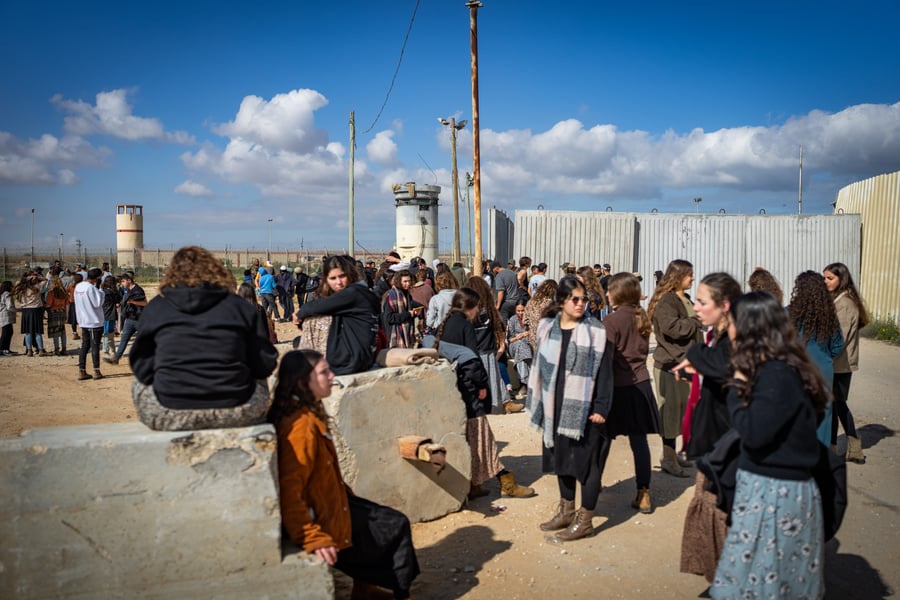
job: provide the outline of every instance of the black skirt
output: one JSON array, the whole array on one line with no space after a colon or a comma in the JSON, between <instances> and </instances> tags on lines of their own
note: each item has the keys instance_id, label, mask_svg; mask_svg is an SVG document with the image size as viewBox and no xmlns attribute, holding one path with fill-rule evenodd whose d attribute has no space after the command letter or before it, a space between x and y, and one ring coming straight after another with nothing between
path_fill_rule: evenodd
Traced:
<instances>
[{"instance_id":1,"label":"black skirt","mask_svg":"<svg viewBox=\"0 0 900 600\"><path fill-rule=\"evenodd\" d=\"M21 318L20 332L23 334L36 334L43 335L44 331L43 318L43 308L25 308L19 310Z\"/></svg>"},{"instance_id":2,"label":"black skirt","mask_svg":"<svg viewBox=\"0 0 900 600\"><path fill-rule=\"evenodd\" d=\"M397 598L407 598L413 581L420 571L412 541L409 520L399 511L350 494L348 498L351 518L352 546L339 551L335 567L349 576L374 585L392 590Z\"/></svg>"},{"instance_id":3,"label":"black skirt","mask_svg":"<svg viewBox=\"0 0 900 600\"><path fill-rule=\"evenodd\" d=\"M649 434L658 434L660 430L660 419L657 404L650 379L630 386L618 386L614 388L612 405L607 420L607 432L610 437L622 435Z\"/></svg>"}]
</instances>

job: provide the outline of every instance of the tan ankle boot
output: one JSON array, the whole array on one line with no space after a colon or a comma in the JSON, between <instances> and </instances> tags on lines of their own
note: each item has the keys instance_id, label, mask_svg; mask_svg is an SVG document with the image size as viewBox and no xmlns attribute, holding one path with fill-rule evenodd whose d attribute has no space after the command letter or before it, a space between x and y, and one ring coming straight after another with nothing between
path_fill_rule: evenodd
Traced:
<instances>
[{"instance_id":1,"label":"tan ankle boot","mask_svg":"<svg viewBox=\"0 0 900 600\"><path fill-rule=\"evenodd\" d=\"M592 524L593 513L582 507L576 511L573 521L567 529L559 532L554 536L554 540L560 542L572 541L593 535L594 531Z\"/></svg>"},{"instance_id":2,"label":"tan ankle boot","mask_svg":"<svg viewBox=\"0 0 900 600\"><path fill-rule=\"evenodd\" d=\"M863 452L860 438L855 436L851 436L847 435L847 443L846 460L852 462L859 464L865 464L866 460L866 457Z\"/></svg>"},{"instance_id":3,"label":"tan ankle boot","mask_svg":"<svg viewBox=\"0 0 900 600\"><path fill-rule=\"evenodd\" d=\"M514 475L511 471L498 476L501 486L501 493L506 496L513 497L529 497L534 495L534 490L530 487L520 485L516 483Z\"/></svg>"},{"instance_id":4,"label":"tan ankle boot","mask_svg":"<svg viewBox=\"0 0 900 600\"><path fill-rule=\"evenodd\" d=\"M511 401L503 403L504 414L509 414L521 412L524 408L524 404Z\"/></svg>"},{"instance_id":5,"label":"tan ankle boot","mask_svg":"<svg viewBox=\"0 0 900 600\"><path fill-rule=\"evenodd\" d=\"M660 460L660 466L662 470L676 477L689 477L688 473L680 466L677 460L677 455L674 448L664 445L663 448L663 455Z\"/></svg>"},{"instance_id":6,"label":"tan ankle boot","mask_svg":"<svg viewBox=\"0 0 900 600\"><path fill-rule=\"evenodd\" d=\"M639 488L635 500L630 504L633 508L644 514L651 514L654 510L648 488Z\"/></svg>"},{"instance_id":7,"label":"tan ankle boot","mask_svg":"<svg viewBox=\"0 0 900 600\"><path fill-rule=\"evenodd\" d=\"M540 529L544 531L554 531L566 528L570 526L575 516L575 505L574 500L570 500L560 499L556 513L552 516L550 520L540 524Z\"/></svg>"}]
</instances>

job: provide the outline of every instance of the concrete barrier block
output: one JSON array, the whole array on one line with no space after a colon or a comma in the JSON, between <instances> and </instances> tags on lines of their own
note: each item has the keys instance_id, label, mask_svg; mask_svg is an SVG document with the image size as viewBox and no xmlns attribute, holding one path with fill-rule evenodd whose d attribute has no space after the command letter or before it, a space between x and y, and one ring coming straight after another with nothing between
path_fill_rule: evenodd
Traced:
<instances>
[{"instance_id":1,"label":"concrete barrier block","mask_svg":"<svg viewBox=\"0 0 900 600\"><path fill-rule=\"evenodd\" d=\"M0 440L0 598L160 597L162 590L196 589L189 597L239 597L200 593L224 580L256 577L258 573L278 571L284 579L322 565L283 566L281 552L275 433L271 426L187 432L153 432L139 423L64 427L32 430L15 439Z\"/></svg>"},{"instance_id":2,"label":"concrete barrier block","mask_svg":"<svg viewBox=\"0 0 900 600\"><path fill-rule=\"evenodd\" d=\"M339 385L324 403L335 424L333 435L344 479L358 495L401 511L413 522L432 520L460 509L468 491L471 474L471 455L465 436L466 415L464 406L456 385L456 374L445 360L436 364L374 369L363 373L337 377ZM422 435L447 447L446 467L439 474L426 462L404 459L399 456L398 439L407 435Z\"/></svg>"}]
</instances>

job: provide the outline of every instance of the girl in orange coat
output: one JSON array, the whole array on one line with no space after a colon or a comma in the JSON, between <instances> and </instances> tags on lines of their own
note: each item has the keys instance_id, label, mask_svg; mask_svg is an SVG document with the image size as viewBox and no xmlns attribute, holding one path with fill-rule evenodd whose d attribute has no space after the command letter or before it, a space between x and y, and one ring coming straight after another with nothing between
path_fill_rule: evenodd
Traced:
<instances>
[{"instance_id":1,"label":"girl in orange coat","mask_svg":"<svg viewBox=\"0 0 900 600\"><path fill-rule=\"evenodd\" d=\"M291 539L303 548L354 579L354 597L366 595L366 587L371 585L392 589L395 598L408 598L411 584L419 572L408 519L400 512L355 496L341 477L337 454L328 429L329 420L321 400L330 395L334 376L321 353L307 349L287 353L281 360L273 402L268 418L277 428L280 493L282 521Z\"/></svg>"}]
</instances>

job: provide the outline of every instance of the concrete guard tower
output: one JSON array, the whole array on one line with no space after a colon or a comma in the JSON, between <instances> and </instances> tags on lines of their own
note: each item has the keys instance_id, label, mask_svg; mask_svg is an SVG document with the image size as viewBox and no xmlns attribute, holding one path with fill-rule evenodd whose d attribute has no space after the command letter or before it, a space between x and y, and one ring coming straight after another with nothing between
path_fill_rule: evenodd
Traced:
<instances>
[{"instance_id":1,"label":"concrete guard tower","mask_svg":"<svg viewBox=\"0 0 900 600\"><path fill-rule=\"evenodd\" d=\"M441 190L440 186L424 185L409 182L404 184L395 184L391 187L395 197L396 215L396 248L404 261L416 256L423 258L430 265L434 259L438 257L438 198Z\"/></svg>"},{"instance_id":2,"label":"concrete guard tower","mask_svg":"<svg viewBox=\"0 0 900 600\"><path fill-rule=\"evenodd\" d=\"M118 267L122 268L126 266L137 268L135 250L143 249L144 244L143 237L143 226L142 205L118 204L116 208L116 223L117 257Z\"/></svg>"}]
</instances>

